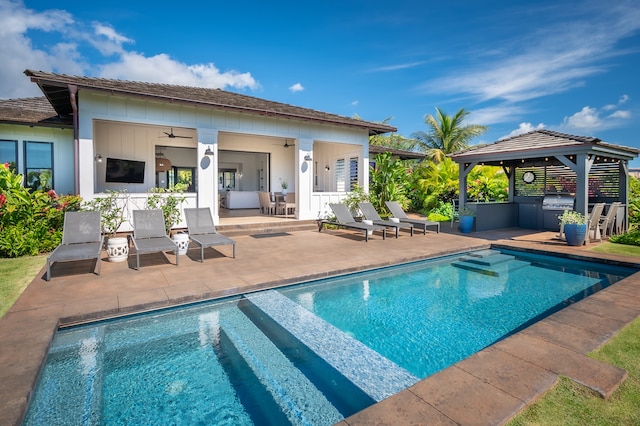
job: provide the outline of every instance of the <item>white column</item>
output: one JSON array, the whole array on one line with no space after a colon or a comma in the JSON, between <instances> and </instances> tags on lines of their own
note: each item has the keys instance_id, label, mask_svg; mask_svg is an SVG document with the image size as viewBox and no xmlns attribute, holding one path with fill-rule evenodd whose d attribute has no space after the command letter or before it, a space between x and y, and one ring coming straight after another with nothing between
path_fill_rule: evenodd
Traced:
<instances>
[{"instance_id":1,"label":"white column","mask_svg":"<svg viewBox=\"0 0 640 426\"><path fill-rule=\"evenodd\" d=\"M206 207L210 208L214 219L214 223L219 224L219 213L218 192L217 178L218 170L218 131L214 129L197 129L198 137L197 153L198 163L198 196L197 203L198 207ZM214 156L208 156L204 154L209 147L214 152Z\"/></svg>"},{"instance_id":2,"label":"white column","mask_svg":"<svg viewBox=\"0 0 640 426\"><path fill-rule=\"evenodd\" d=\"M313 190L313 161L305 161L304 159L307 154L313 159L313 139L298 139L298 149L296 152L296 201L297 205L296 212L296 218L301 220L314 219L317 213L312 211L311 206L312 202L311 197Z\"/></svg>"},{"instance_id":3,"label":"white column","mask_svg":"<svg viewBox=\"0 0 640 426\"><path fill-rule=\"evenodd\" d=\"M78 175L79 181L79 194L83 200L89 200L93 199L96 185L95 179L96 177L95 171L96 169L96 165L94 161L95 156L92 139L79 139L79 171ZM105 157L102 161L106 161Z\"/></svg>"}]
</instances>

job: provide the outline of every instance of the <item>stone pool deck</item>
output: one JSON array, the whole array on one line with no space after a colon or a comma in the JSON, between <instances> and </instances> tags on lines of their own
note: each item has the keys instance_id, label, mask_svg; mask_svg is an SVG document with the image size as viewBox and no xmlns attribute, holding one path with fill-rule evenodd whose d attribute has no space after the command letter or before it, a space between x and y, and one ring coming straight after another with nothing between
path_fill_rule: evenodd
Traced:
<instances>
[{"instance_id":1,"label":"stone pool deck","mask_svg":"<svg viewBox=\"0 0 640 426\"><path fill-rule=\"evenodd\" d=\"M207 249L204 264L198 261L198 250L193 250L182 257L178 267L170 263L176 258L162 254L142 255L140 271L133 270L134 257L123 263L103 262L101 276L92 275L93 261L54 264L50 283L43 280L44 268L0 322L0 418L5 425L20 424L31 391L54 332L58 326L274 287L300 281L340 274L489 246L495 244L630 262L640 266L636 257L598 255L554 241L552 233L513 229L463 235L451 230L445 223L440 234L430 232L412 237L402 231L399 239L374 236L366 244L359 233L344 230L300 231L259 238L249 235L234 237L237 242L237 259L230 258L231 246ZM342 421L340 425L389 424L448 424L479 425L502 424L549 389L560 375L569 377L608 397L626 376L624 370L587 358L585 354L602 345L620 329L640 315L640 272L428 378L401 392Z\"/></svg>"}]
</instances>

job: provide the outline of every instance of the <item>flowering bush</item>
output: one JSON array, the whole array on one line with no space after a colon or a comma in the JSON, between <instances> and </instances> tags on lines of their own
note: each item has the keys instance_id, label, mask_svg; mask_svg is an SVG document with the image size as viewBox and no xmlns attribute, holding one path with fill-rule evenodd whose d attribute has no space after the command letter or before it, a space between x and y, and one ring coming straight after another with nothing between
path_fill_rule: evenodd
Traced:
<instances>
[{"instance_id":1,"label":"flowering bush","mask_svg":"<svg viewBox=\"0 0 640 426\"><path fill-rule=\"evenodd\" d=\"M59 196L52 190L45 192L41 190L32 190L22 186L22 176L12 171L8 164L0 164L0 257L17 257L25 255L35 255L53 250L61 242L64 217L64 212L70 210L78 210L80 205L80 196Z\"/></svg>"}]
</instances>

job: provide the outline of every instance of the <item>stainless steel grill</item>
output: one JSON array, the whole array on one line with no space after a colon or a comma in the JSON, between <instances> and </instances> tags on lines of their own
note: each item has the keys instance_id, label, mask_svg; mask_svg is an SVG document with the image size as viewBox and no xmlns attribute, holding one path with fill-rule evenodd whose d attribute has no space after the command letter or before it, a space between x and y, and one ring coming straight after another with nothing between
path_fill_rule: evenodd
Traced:
<instances>
[{"instance_id":1,"label":"stainless steel grill","mask_svg":"<svg viewBox=\"0 0 640 426\"><path fill-rule=\"evenodd\" d=\"M556 194L552 195L548 195L544 197L542 205L542 210L558 210L562 211L567 210L573 210L574 206L574 196L571 195Z\"/></svg>"}]
</instances>

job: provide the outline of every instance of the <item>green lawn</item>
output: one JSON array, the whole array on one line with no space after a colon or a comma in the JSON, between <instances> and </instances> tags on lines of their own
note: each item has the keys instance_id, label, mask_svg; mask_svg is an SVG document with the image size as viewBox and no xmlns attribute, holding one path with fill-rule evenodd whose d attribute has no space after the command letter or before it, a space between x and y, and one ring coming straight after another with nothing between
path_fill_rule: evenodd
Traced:
<instances>
[{"instance_id":1,"label":"green lawn","mask_svg":"<svg viewBox=\"0 0 640 426\"><path fill-rule=\"evenodd\" d=\"M640 258L640 246L636 246L624 244L620 244L607 242L597 245L589 250L600 253L616 254L620 255L639 256Z\"/></svg>"},{"instance_id":2,"label":"green lawn","mask_svg":"<svg viewBox=\"0 0 640 426\"><path fill-rule=\"evenodd\" d=\"M0 281L0 318L5 314L36 275L45 263L46 255L34 256L36 257L26 256L18 258L4 259L0 259L0 277L3 277Z\"/></svg>"},{"instance_id":3,"label":"green lawn","mask_svg":"<svg viewBox=\"0 0 640 426\"><path fill-rule=\"evenodd\" d=\"M590 354L592 358L623 368L628 371L629 376L616 391L609 400L605 400L595 394L590 390L566 378L561 378L557 385L534 404L522 412L509 423L510 426L539 425L604 425L640 425L640 318L637 318L600 349Z\"/></svg>"}]
</instances>

